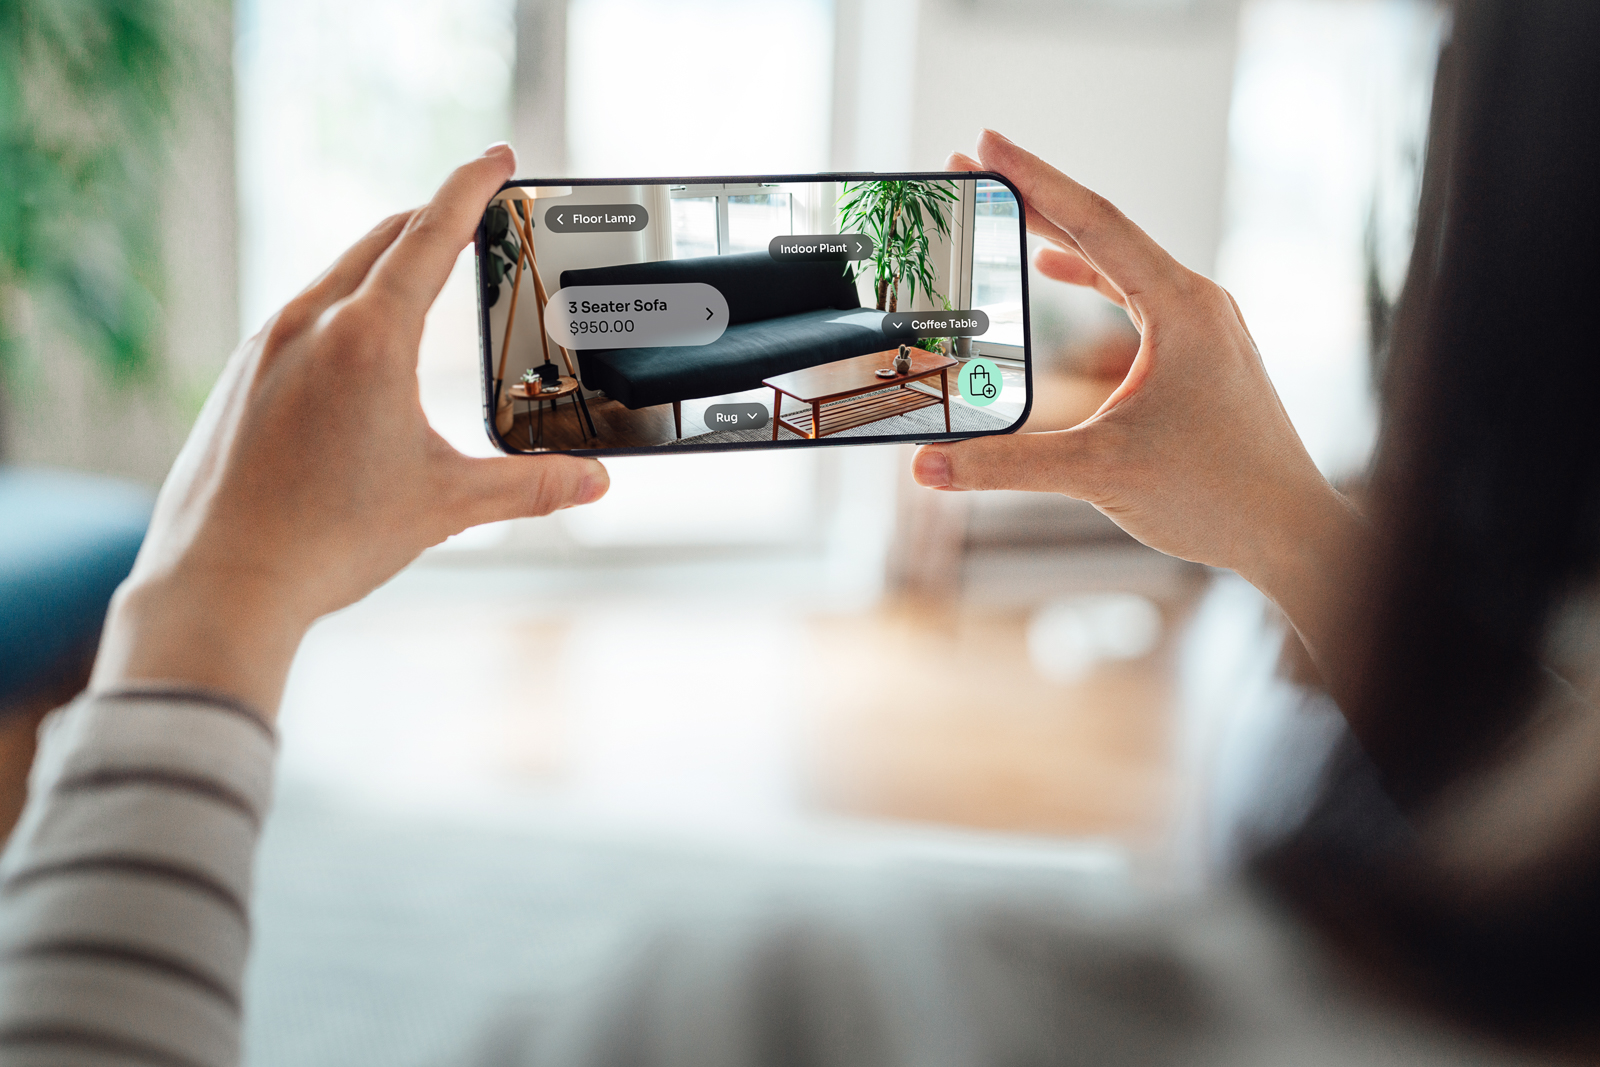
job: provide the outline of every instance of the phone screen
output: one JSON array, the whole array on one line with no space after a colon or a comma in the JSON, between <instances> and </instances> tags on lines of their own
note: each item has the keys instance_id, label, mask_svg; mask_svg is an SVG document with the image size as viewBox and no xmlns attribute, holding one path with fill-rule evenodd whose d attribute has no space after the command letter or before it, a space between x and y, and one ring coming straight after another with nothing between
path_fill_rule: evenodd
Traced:
<instances>
[{"instance_id":1,"label":"phone screen","mask_svg":"<svg viewBox=\"0 0 1600 1067\"><path fill-rule=\"evenodd\" d=\"M1021 198L998 174L937 172L600 181L513 181L490 201L477 236L477 259L486 423L491 437L504 451L608 453L952 439L1017 430L1028 414L1031 388L1025 230Z\"/></svg>"}]
</instances>

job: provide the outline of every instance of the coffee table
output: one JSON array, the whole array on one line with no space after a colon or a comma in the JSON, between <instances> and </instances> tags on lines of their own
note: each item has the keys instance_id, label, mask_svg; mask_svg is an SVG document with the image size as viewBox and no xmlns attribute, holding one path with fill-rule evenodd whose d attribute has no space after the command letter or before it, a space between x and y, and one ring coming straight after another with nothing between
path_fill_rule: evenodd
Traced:
<instances>
[{"instance_id":1,"label":"coffee table","mask_svg":"<svg viewBox=\"0 0 1600 1067\"><path fill-rule=\"evenodd\" d=\"M808 368L765 379L762 384L773 389L775 395L772 415L773 441L777 440L781 426L809 439L817 439L856 427L943 403L946 431L950 432L950 406L948 373L958 362L952 358L912 347L909 373L881 379L874 374L879 368L892 368L897 348ZM811 426L808 431L781 418L782 401L786 395L811 406ZM911 384L938 375L940 382L940 395L911 388Z\"/></svg>"}]
</instances>

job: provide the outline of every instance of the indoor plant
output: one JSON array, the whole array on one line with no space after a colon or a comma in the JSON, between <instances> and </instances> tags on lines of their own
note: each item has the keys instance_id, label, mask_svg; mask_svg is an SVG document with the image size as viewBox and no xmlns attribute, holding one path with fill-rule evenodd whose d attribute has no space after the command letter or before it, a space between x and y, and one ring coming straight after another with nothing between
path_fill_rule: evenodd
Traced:
<instances>
[{"instance_id":1,"label":"indoor plant","mask_svg":"<svg viewBox=\"0 0 1600 1067\"><path fill-rule=\"evenodd\" d=\"M520 252L520 243L512 226L508 209L504 202L494 203L486 212L484 220L490 253L488 260L489 277L484 279L485 305L491 307L497 304L502 283L513 276Z\"/></svg>"},{"instance_id":2,"label":"indoor plant","mask_svg":"<svg viewBox=\"0 0 1600 1067\"><path fill-rule=\"evenodd\" d=\"M877 310L897 311L901 283L906 284L908 308L920 290L931 299L940 299L934 283L938 273L930 257L930 228L941 236L949 236L951 206L959 201L954 180L875 180L843 184L839 203L841 232L863 232L876 244L873 258Z\"/></svg>"}]
</instances>

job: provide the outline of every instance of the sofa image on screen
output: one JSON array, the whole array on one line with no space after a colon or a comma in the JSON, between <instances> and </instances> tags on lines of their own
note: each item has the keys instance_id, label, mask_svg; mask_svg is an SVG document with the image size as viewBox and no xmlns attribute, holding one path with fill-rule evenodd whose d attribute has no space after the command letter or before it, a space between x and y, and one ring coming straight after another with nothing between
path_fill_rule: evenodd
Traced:
<instances>
[{"instance_id":1,"label":"sofa image on screen","mask_svg":"<svg viewBox=\"0 0 1600 1067\"><path fill-rule=\"evenodd\" d=\"M581 382L632 409L672 403L678 437L682 436L680 401L753 390L771 376L888 349L895 343L881 333L882 312L861 308L856 288L840 263L779 263L765 251L570 270L561 272L561 286L702 282L720 289L729 306L729 326L720 338L707 346L645 347L576 351Z\"/></svg>"}]
</instances>

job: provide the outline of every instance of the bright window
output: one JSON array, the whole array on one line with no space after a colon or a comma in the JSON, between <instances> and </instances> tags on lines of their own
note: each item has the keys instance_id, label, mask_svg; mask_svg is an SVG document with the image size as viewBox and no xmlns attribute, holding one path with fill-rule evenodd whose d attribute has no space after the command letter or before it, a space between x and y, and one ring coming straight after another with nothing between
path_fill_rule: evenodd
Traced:
<instances>
[{"instance_id":1,"label":"bright window","mask_svg":"<svg viewBox=\"0 0 1600 1067\"><path fill-rule=\"evenodd\" d=\"M1408 262L1435 66L1446 17L1438 5L1312 3L1302 0L1254 0L1242 9L1236 80L1230 116L1226 228L1217 257L1217 278L1238 301L1280 398L1312 457L1326 475L1338 477L1364 469L1377 435L1377 409L1370 382L1367 277L1374 271L1390 297L1396 296Z\"/></svg>"},{"instance_id":2,"label":"bright window","mask_svg":"<svg viewBox=\"0 0 1600 1067\"><path fill-rule=\"evenodd\" d=\"M574 176L661 175L713 175L805 172L827 168L832 94L833 4L830 0L786 0L782 3L741 0L571 0L568 6L567 115L569 163Z\"/></svg>"},{"instance_id":3,"label":"bright window","mask_svg":"<svg viewBox=\"0 0 1600 1067\"><path fill-rule=\"evenodd\" d=\"M242 326L249 334L387 214L425 203L452 168L511 133L510 99L515 40L512 0L273 0L239 0L235 6ZM494 453L483 429L473 264L464 257L429 314L419 366L423 405L435 428L456 447L476 455Z\"/></svg>"},{"instance_id":4,"label":"bright window","mask_svg":"<svg viewBox=\"0 0 1600 1067\"><path fill-rule=\"evenodd\" d=\"M672 226L674 258L685 258L714 255L719 252L718 197L689 196L672 200Z\"/></svg>"},{"instance_id":5,"label":"bright window","mask_svg":"<svg viewBox=\"0 0 1600 1067\"><path fill-rule=\"evenodd\" d=\"M673 236L674 258L765 250L773 237L793 234L793 195L771 186L751 185L699 185L674 187L670 192L673 202Z\"/></svg>"},{"instance_id":6,"label":"bright window","mask_svg":"<svg viewBox=\"0 0 1600 1067\"><path fill-rule=\"evenodd\" d=\"M1022 347L1024 340L1022 313L1022 272L1019 210L1013 194L1001 183L981 179L974 190L974 239L971 306L986 311L992 326L985 342Z\"/></svg>"},{"instance_id":7,"label":"bright window","mask_svg":"<svg viewBox=\"0 0 1600 1067\"><path fill-rule=\"evenodd\" d=\"M791 194L779 192L765 192L753 194L727 196L728 226L728 252L733 253L766 250L773 237L793 234Z\"/></svg>"}]
</instances>

